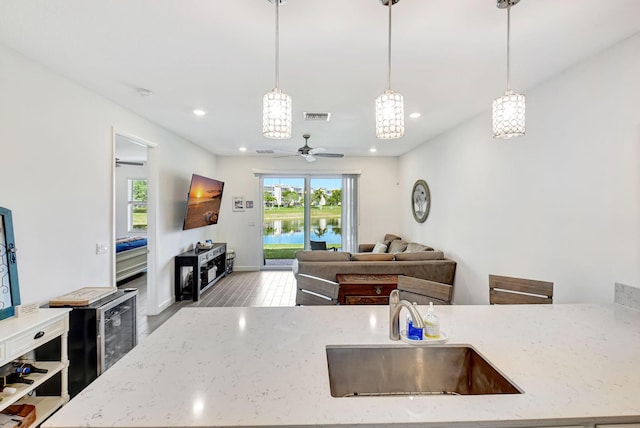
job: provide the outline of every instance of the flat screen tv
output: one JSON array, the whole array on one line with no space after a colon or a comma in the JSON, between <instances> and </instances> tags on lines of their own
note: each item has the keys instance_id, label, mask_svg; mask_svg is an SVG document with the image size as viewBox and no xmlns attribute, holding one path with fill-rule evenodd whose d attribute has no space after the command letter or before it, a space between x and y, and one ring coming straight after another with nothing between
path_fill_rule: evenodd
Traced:
<instances>
[{"instance_id":1,"label":"flat screen tv","mask_svg":"<svg viewBox=\"0 0 640 428\"><path fill-rule=\"evenodd\" d=\"M194 174L193 173L191 181L186 211L183 226L183 230L212 225L217 224L221 205L222 193L223 195L224 182Z\"/></svg>"}]
</instances>

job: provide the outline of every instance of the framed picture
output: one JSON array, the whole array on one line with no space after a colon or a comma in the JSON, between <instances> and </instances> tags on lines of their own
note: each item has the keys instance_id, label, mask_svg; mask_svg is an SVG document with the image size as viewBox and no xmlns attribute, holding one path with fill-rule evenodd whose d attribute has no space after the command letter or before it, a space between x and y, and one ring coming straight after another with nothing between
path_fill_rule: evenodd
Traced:
<instances>
[{"instance_id":1,"label":"framed picture","mask_svg":"<svg viewBox=\"0 0 640 428\"><path fill-rule=\"evenodd\" d=\"M0 320L13 316L15 312L14 307L20 304L20 296L16 255L16 250L14 236L11 210L0 207Z\"/></svg>"},{"instance_id":2,"label":"framed picture","mask_svg":"<svg viewBox=\"0 0 640 428\"><path fill-rule=\"evenodd\" d=\"M417 222L422 223L426 220L429 214L431 201L429 188L427 184L424 180L417 180L413 187L411 195L411 205L413 217Z\"/></svg>"},{"instance_id":3,"label":"framed picture","mask_svg":"<svg viewBox=\"0 0 640 428\"><path fill-rule=\"evenodd\" d=\"M251 200L247 200L245 204L245 207L248 209L252 209L253 207L253 201Z\"/></svg>"},{"instance_id":4,"label":"framed picture","mask_svg":"<svg viewBox=\"0 0 640 428\"><path fill-rule=\"evenodd\" d=\"M242 196L234 196L232 199L233 207L233 211L244 211L245 209L245 198Z\"/></svg>"}]
</instances>

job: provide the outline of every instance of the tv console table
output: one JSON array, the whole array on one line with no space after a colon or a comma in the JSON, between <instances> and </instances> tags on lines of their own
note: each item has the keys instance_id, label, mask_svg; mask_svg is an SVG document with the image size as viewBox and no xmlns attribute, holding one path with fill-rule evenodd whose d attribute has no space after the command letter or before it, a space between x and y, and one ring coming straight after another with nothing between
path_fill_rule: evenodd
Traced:
<instances>
[{"instance_id":1,"label":"tv console table","mask_svg":"<svg viewBox=\"0 0 640 428\"><path fill-rule=\"evenodd\" d=\"M214 243L212 249L202 250L194 249L175 256L175 271L174 275L175 293L176 301L180 301L189 296L194 301L198 301L201 294L215 283L226 275L226 243ZM184 267L192 268L191 284L185 284L184 277L182 271Z\"/></svg>"}]
</instances>

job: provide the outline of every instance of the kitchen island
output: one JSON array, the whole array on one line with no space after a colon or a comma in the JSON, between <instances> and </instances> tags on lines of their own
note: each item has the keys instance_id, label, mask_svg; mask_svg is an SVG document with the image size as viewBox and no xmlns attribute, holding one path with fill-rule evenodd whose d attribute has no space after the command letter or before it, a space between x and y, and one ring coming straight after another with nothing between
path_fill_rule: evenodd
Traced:
<instances>
[{"instance_id":1,"label":"kitchen island","mask_svg":"<svg viewBox=\"0 0 640 428\"><path fill-rule=\"evenodd\" d=\"M330 395L326 350L326 345L376 345L411 346L388 338L388 306L291 307L287 308L186 308L181 310L45 423L44 427L170 427L337 426L432 426L481 427L574 426L640 422L640 312L618 305L554 304L550 305L476 306L437 306L443 330L449 337L449 344L470 344L522 390L523 394L335 398Z\"/></svg>"}]
</instances>

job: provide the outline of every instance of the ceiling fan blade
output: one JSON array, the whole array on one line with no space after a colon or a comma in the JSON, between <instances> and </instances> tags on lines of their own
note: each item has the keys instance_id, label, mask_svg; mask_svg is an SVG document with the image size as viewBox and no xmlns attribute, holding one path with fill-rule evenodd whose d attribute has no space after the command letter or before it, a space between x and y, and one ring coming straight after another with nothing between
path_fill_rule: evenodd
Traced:
<instances>
[{"instance_id":1,"label":"ceiling fan blade","mask_svg":"<svg viewBox=\"0 0 640 428\"><path fill-rule=\"evenodd\" d=\"M125 161L116 160L116 165L127 165L138 166L142 166L145 164L141 162Z\"/></svg>"},{"instance_id":2,"label":"ceiling fan blade","mask_svg":"<svg viewBox=\"0 0 640 428\"><path fill-rule=\"evenodd\" d=\"M344 157L344 154L332 153L316 153L315 156L322 157L340 158Z\"/></svg>"},{"instance_id":3,"label":"ceiling fan blade","mask_svg":"<svg viewBox=\"0 0 640 428\"><path fill-rule=\"evenodd\" d=\"M291 155L287 155L275 156L273 157L274 159L279 158L294 157L299 155L297 154L289 154Z\"/></svg>"},{"instance_id":4,"label":"ceiling fan blade","mask_svg":"<svg viewBox=\"0 0 640 428\"><path fill-rule=\"evenodd\" d=\"M314 148L310 150L309 149L309 154L310 154L314 155L319 153L326 152L326 148L322 147L316 147L318 148Z\"/></svg>"}]
</instances>

